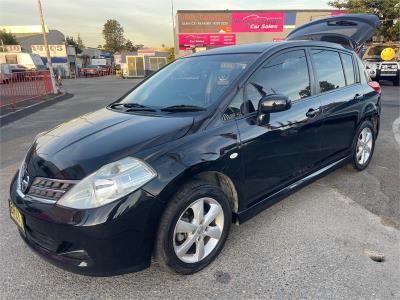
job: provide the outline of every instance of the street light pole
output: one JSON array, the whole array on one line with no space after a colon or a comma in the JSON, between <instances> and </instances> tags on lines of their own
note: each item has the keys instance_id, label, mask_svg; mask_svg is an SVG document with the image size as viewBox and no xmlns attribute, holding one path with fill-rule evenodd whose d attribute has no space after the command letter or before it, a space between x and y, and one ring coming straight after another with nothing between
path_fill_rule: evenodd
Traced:
<instances>
[{"instance_id":1,"label":"street light pole","mask_svg":"<svg viewBox=\"0 0 400 300\"><path fill-rule=\"evenodd\" d=\"M171 11L172 25L173 41L173 45L175 48L175 26L174 9L174 0L171 0ZM175 49L174 48L175 56L177 52L177 49Z\"/></svg>"},{"instance_id":2,"label":"street light pole","mask_svg":"<svg viewBox=\"0 0 400 300\"><path fill-rule=\"evenodd\" d=\"M45 25L42 8L41 1L42 0L38 0L38 5L40 18L41 22L43 38L45 46L47 59L47 63L50 73L51 80L52 84L53 92L55 94L59 93L55 83L54 71L53 70L51 59L49 47L47 37Z\"/></svg>"},{"instance_id":3,"label":"street light pole","mask_svg":"<svg viewBox=\"0 0 400 300\"><path fill-rule=\"evenodd\" d=\"M175 27L174 12L174 4L173 0L171 0L171 10L172 24L173 38L175 38Z\"/></svg>"}]
</instances>

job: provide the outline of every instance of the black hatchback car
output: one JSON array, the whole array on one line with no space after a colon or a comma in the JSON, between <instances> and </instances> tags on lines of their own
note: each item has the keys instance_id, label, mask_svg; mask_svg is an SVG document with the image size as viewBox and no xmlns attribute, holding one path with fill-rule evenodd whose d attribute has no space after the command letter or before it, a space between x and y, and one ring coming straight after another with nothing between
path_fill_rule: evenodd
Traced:
<instances>
[{"instance_id":1,"label":"black hatchback car","mask_svg":"<svg viewBox=\"0 0 400 300\"><path fill-rule=\"evenodd\" d=\"M379 22L377 17L369 15L344 15L316 21L293 30L286 42L245 45L215 49L179 59L160 70L117 101L105 108L65 123L36 137L11 185L10 212L24 241L36 252L53 263L71 271L89 275L109 275L140 270L149 266L152 256L165 268L183 274L195 273L213 261L222 249L232 223L240 224L292 192L336 167L351 162L357 170L363 170L370 162L379 130L380 110L380 85L370 81L361 62L353 50L370 38Z\"/></svg>"}]
</instances>

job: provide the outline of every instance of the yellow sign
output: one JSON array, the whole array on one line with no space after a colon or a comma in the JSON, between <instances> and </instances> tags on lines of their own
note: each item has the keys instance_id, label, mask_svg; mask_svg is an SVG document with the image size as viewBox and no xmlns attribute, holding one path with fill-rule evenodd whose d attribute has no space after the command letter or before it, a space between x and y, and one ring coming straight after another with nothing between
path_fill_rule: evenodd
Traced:
<instances>
[{"instance_id":1,"label":"yellow sign","mask_svg":"<svg viewBox=\"0 0 400 300\"><path fill-rule=\"evenodd\" d=\"M383 49L381 53L381 56L382 60L387 61L391 60L396 57L395 56L396 54L394 49L389 47L384 49Z\"/></svg>"},{"instance_id":2,"label":"yellow sign","mask_svg":"<svg viewBox=\"0 0 400 300\"><path fill-rule=\"evenodd\" d=\"M23 216L22 215L12 202L9 199L9 206L10 214L11 218L15 221L19 228L23 231L25 231L24 226Z\"/></svg>"}]
</instances>

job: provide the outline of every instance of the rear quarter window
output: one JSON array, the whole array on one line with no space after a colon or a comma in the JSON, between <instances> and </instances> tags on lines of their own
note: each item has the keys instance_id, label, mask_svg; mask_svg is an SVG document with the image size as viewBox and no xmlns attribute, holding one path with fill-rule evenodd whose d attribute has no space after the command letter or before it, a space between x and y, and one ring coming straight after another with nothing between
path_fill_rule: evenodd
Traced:
<instances>
[{"instance_id":1,"label":"rear quarter window","mask_svg":"<svg viewBox=\"0 0 400 300\"><path fill-rule=\"evenodd\" d=\"M355 83L356 81L352 56L348 54L340 53L341 58L342 60L343 68L347 85L351 85Z\"/></svg>"}]
</instances>

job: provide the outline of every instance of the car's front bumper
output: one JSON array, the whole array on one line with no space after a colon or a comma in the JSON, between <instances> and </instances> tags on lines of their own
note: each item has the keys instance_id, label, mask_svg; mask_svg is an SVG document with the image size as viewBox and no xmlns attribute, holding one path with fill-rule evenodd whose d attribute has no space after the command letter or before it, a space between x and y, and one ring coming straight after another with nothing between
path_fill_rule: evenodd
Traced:
<instances>
[{"instance_id":1,"label":"car's front bumper","mask_svg":"<svg viewBox=\"0 0 400 300\"><path fill-rule=\"evenodd\" d=\"M86 275L101 276L107 276L142 270L150 265L156 231L160 214L164 204L145 191L139 190L125 198L102 207L88 210L79 210L60 207L56 205L24 200L15 190L15 182L11 189L11 200L22 214L24 221L24 232L20 230L21 235L25 242L38 254L55 265L72 272Z\"/></svg>"}]
</instances>

